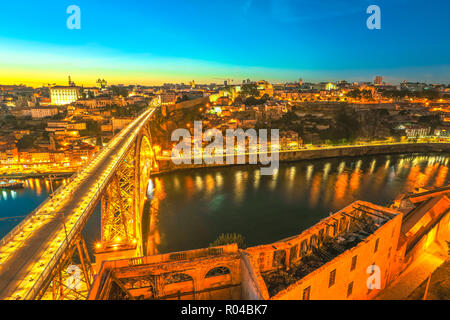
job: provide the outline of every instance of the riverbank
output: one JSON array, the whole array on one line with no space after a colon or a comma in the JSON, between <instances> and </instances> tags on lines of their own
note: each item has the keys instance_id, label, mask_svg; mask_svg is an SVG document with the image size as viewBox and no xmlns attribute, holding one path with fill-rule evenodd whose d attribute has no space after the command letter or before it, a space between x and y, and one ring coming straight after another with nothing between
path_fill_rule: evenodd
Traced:
<instances>
[{"instance_id":1,"label":"riverbank","mask_svg":"<svg viewBox=\"0 0 450 320\"><path fill-rule=\"evenodd\" d=\"M345 157L354 157L399 154L432 153L445 153L450 152L450 143L392 143L394 144L351 146L329 147L323 148L279 151L279 162L293 162L305 160L314 160L329 159ZM187 170L204 168L223 167L239 165L240 164L226 164L226 159L224 155L223 164L184 164L176 165L169 159L158 159L158 171L153 172L153 175L160 175L182 170ZM245 165L249 165L249 155L246 153ZM256 166L267 167L267 165L255 164ZM237 163L236 156L234 163Z\"/></svg>"},{"instance_id":2,"label":"riverbank","mask_svg":"<svg viewBox=\"0 0 450 320\"><path fill-rule=\"evenodd\" d=\"M59 178L69 177L75 173L77 171L73 171L71 172L58 172L38 173L33 173L13 174L0 174L0 179L17 179L22 180L30 178L45 178L51 175L55 176L56 178L61 177Z\"/></svg>"}]
</instances>

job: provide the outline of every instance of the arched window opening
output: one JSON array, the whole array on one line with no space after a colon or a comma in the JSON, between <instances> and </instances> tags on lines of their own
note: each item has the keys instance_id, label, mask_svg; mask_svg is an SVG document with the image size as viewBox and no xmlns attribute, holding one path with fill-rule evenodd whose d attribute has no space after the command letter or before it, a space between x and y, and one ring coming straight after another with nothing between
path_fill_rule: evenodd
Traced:
<instances>
[{"instance_id":1,"label":"arched window opening","mask_svg":"<svg viewBox=\"0 0 450 320\"><path fill-rule=\"evenodd\" d=\"M226 267L217 267L212 269L206 274L205 278L209 278L229 274L231 273L229 269Z\"/></svg>"}]
</instances>

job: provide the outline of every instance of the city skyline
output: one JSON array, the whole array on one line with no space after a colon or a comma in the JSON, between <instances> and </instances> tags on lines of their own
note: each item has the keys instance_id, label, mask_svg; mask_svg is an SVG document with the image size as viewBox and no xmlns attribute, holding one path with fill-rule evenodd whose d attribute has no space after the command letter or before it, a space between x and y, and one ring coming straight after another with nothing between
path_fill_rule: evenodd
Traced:
<instances>
[{"instance_id":1,"label":"city skyline","mask_svg":"<svg viewBox=\"0 0 450 320\"><path fill-rule=\"evenodd\" d=\"M432 4L416 1L373 1L381 10L381 30L369 30L366 26L367 8L372 2L348 0L343 6L327 0L315 5L304 1L240 1L234 0L225 5L201 1L191 4L177 2L169 8L162 3L119 2L115 1L109 3L76 1L81 11L81 30L69 30L66 25L68 2L46 1L38 3L27 1L25 6L7 2L0 14L0 84L25 84L36 87L48 82L64 84L69 74L81 85L94 85L97 78L106 78L110 84L130 84L157 85L168 82L222 83L228 77L238 83L244 79L264 79L271 82L289 82L301 79L312 82L345 80L352 81L372 81L376 75L382 75L386 82L395 84L405 80L415 82L450 83L450 44L445 33L450 23L444 16L450 7L448 2L435 0ZM21 12L18 17L7 12Z\"/></svg>"}]
</instances>

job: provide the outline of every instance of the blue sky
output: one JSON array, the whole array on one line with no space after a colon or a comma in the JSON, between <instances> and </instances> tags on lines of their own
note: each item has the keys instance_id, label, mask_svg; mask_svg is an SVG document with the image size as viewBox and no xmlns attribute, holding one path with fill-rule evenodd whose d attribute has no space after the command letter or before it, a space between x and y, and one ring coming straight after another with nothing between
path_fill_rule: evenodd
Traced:
<instances>
[{"instance_id":1,"label":"blue sky","mask_svg":"<svg viewBox=\"0 0 450 320\"><path fill-rule=\"evenodd\" d=\"M403 80L435 82L450 82L450 18L450 0L334 0L255 0L125 1L46 0L40 1L10 1L3 3L0 13L0 83L11 82L62 82L70 73L75 80L91 84L100 76L114 83L157 83L175 81L220 82L222 78L231 78L237 81L248 78L275 81L291 81L300 78L311 81L334 80L370 80L377 74L383 75L387 81L396 82ZM381 7L381 30L370 30L366 28L367 8L371 3ZM81 8L81 30L68 30L66 7L74 4Z\"/></svg>"}]
</instances>

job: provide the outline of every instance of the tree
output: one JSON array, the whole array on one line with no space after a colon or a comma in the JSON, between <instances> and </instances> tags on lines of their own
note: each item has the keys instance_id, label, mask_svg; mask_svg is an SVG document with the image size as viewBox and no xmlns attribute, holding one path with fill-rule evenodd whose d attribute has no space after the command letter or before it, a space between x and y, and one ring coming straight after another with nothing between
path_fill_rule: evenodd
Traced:
<instances>
[{"instance_id":1,"label":"tree","mask_svg":"<svg viewBox=\"0 0 450 320\"><path fill-rule=\"evenodd\" d=\"M252 106L261 104L260 101L260 99L258 99L252 96L248 97L250 98L246 98L243 102L244 104L248 106Z\"/></svg>"},{"instance_id":2,"label":"tree","mask_svg":"<svg viewBox=\"0 0 450 320\"><path fill-rule=\"evenodd\" d=\"M27 149L32 148L35 142L35 136L31 135L26 135L19 140L17 144L17 148L20 150Z\"/></svg>"},{"instance_id":3,"label":"tree","mask_svg":"<svg viewBox=\"0 0 450 320\"><path fill-rule=\"evenodd\" d=\"M228 92L230 96L233 96L233 87L229 85L228 85L224 87L224 91Z\"/></svg>"},{"instance_id":4,"label":"tree","mask_svg":"<svg viewBox=\"0 0 450 320\"><path fill-rule=\"evenodd\" d=\"M82 99L86 99L87 95L86 92L82 86L79 91L80 95Z\"/></svg>"},{"instance_id":5,"label":"tree","mask_svg":"<svg viewBox=\"0 0 450 320\"><path fill-rule=\"evenodd\" d=\"M430 126L431 130L433 131L438 127L442 125L440 116L438 115L425 115L420 117L419 116L418 122L427 126Z\"/></svg>"},{"instance_id":6,"label":"tree","mask_svg":"<svg viewBox=\"0 0 450 320\"><path fill-rule=\"evenodd\" d=\"M346 98L347 97L355 99L360 99L361 97L361 91L359 89L355 89L350 91L346 94Z\"/></svg>"},{"instance_id":7,"label":"tree","mask_svg":"<svg viewBox=\"0 0 450 320\"><path fill-rule=\"evenodd\" d=\"M87 97L90 99L93 99L95 96L93 92L89 90L87 93Z\"/></svg>"},{"instance_id":8,"label":"tree","mask_svg":"<svg viewBox=\"0 0 450 320\"><path fill-rule=\"evenodd\" d=\"M126 97L128 96L128 90L124 87L115 86L111 86L111 90L113 95L115 96L119 96Z\"/></svg>"},{"instance_id":9,"label":"tree","mask_svg":"<svg viewBox=\"0 0 450 320\"><path fill-rule=\"evenodd\" d=\"M180 103L186 101L190 100L189 99L189 97L185 94L184 93L182 97L178 97L176 101L176 103Z\"/></svg>"},{"instance_id":10,"label":"tree","mask_svg":"<svg viewBox=\"0 0 450 320\"><path fill-rule=\"evenodd\" d=\"M80 134L83 135L90 136L94 136L101 135L101 127L99 123L93 120L87 120L86 123L86 129L81 131Z\"/></svg>"},{"instance_id":11,"label":"tree","mask_svg":"<svg viewBox=\"0 0 450 320\"><path fill-rule=\"evenodd\" d=\"M335 124L327 131L322 133L322 139L328 139L334 142L338 143L344 139L347 141L353 141L357 137L361 127L360 121L357 113L352 109L341 106L337 112L334 119Z\"/></svg>"},{"instance_id":12,"label":"tree","mask_svg":"<svg viewBox=\"0 0 450 320\"><path fill-rule=\"evenodd\" d=\"M4 117L4 122L7 122L5 123L10 124L15 127L17 125L17 121L18 121L16 117L13 115L9 115L9 114Z\"/></svg>"},{"instance_id":13,"label":"tree","mask_svg":"<svg viewBox=\"0 0 450 320\"><path fill-rule=\"evenodd\" d=\"M208 245L211 247L226 245L236 243L240 249L244 248L245 240L243 236L239 234L234 233L232 234L228 233L226 234L222 233L216 240Z\"/></svg>"},{"instance_id":14,"label":"tree","mask_svg":"<svg viewBox=\"0 0 450 320\"><path fill-rule=\"evenodd\" d=\"M241 88L241 95L245 97L259 97L259 91L256 84L244 84Z\"/></svg>"},{"instance_id":15,"label":"tree","mask_svg":"<svg viewBox=\"0 0 450 320\"><path fill-rule=\"evenodd\" d=\"M260 105L265 103L269 98L270 97L266 94L264 94L260 99L254 98L256 97L251 96L243 101L244 104L248 106Z\"/></svg>"},{"instance_id":16,"label":"tree","mask_svg":"<svg viewBox=\"0 0 450 320\"><path fill-rule=\"evenodd\" d=\"M362 97L366 99L371 100L373 99L372 95L372 91L367 89L368 90L362 90L361 93Z\"/></svg>"}]
</instances>

